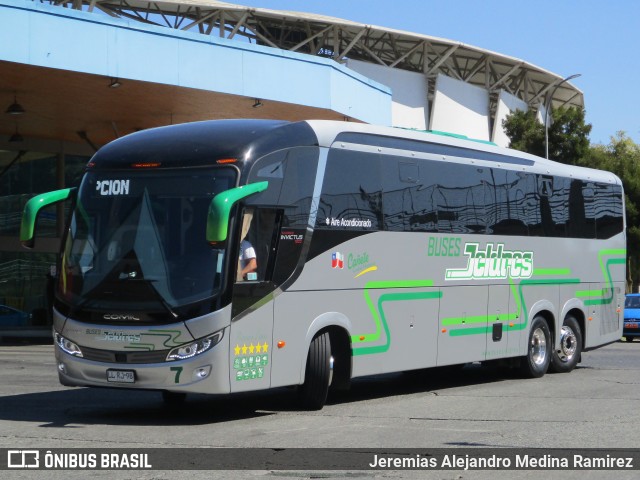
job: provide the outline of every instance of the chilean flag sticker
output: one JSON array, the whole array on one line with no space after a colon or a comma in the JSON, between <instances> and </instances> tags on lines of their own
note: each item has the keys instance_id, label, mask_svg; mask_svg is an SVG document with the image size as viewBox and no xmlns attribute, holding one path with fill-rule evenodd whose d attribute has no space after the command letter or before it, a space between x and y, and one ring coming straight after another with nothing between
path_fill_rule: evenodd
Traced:
<instances>
[{"instance_id":1,"label":"chilean flag sticker","mask_svg":"<svg viewBox=\"0 0 640 480\"><path fill-rule=\"evenodd\" d=\"M342 269L344 268L344 255L339 252L336 252L332 253L332 262L331 264L333 269L337 268Z\"/></svg>"}]
</instances>

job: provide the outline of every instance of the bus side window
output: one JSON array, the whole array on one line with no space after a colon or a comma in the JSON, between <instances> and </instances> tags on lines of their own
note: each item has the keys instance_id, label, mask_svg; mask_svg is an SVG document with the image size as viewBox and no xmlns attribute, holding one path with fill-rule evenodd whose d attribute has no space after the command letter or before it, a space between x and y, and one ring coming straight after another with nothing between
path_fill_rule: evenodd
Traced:
<instances>
[{"instance_id":1,"label":"bus side window","mask_svg":"<svg viewBox=\"0 0 640 480\"><path fill-rule=\"evenodd\" d=\"M277 244L277 238L278 226L281 220L281 213L277 210L269 208L247 208L243 213L241 226L239 252L236 273L236 282L255 281L262 282L271 280L273 270L274 254Z\"/></svg>"},{"instance_id":2,"label":"bus side window","mask_svg":"<svg viewBox=\"0 0 640 480\"><path fill-rule=\"evenodd\" d=\"M252 209L244 211L242 218L240 237L239 255L236 272L236 281L254 281L258 279L257 274L257 256L254 244L248 236L254 214ZM255 235L250 236L254 237Z\"/></svg>"}]
</instances>

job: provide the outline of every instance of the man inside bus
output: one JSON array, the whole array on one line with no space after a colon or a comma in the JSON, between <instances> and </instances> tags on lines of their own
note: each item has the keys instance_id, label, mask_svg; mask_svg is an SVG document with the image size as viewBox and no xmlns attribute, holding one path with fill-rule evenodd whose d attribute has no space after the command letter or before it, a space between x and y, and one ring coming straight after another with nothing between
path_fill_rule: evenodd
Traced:
<instances>
[{"instance_id":1,"label":"man inside bus","mask_svg":"<svg viewBox=\"0 0 640 480\"><path fill-rule=\"evenodd\" d=\"M257 280L257 262L255 249L250 242L246 239L253 216L253 212L247 211L243 217L243 222L242 226L240 250L237 273L237 281L250 280Z\"/></svg>"}]
</instances>

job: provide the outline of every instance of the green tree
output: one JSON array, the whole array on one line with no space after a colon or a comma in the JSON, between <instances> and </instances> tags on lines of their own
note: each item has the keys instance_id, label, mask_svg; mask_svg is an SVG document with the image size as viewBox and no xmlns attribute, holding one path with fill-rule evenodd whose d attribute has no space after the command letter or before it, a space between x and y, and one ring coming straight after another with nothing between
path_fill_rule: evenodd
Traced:
<instances>
[{"instance_id":1,"label":"green tree","mask_svg":"<svg viewBox=\"0 0 640 480\"><path fill-rule=\"evenodd\" d=\"M627 289L631 292L640 282L640 265L639 261L640 253L640 145L637 144L623 132L618 132L610 141L609 145L592 145L587 154L579 163L584 166L610 171L616 174L622 181L625 191L627 236L628 274Z\"/></svg>"},{"instance_id":2,"label":"green tree","mask_svg":"<svg viewBox=\"0 0 640 480\"><path fill-rule=\"evenodd\" d=\"M592 128L591 124L585 123L585 109L574 107L564 108L560 107L550 112L552 122L548 128L549 146L549 158L565 164L575 164L587 154L590 145L588 136ZM518 150L527 152L545 158L546 150L544 125L538 121L536 112L532 110L525 112L518 110L507 116L503 123L503 127L510 140L510 147Z\"/></svg>"}]
</instances>

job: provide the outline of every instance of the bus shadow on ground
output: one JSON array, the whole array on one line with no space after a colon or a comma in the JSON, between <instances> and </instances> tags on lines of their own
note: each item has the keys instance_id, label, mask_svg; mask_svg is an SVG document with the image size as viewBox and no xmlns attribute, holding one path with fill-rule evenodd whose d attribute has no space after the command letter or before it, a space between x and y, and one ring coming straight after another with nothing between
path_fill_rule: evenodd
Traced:
<instances>
[{"instance_id":1,"label":"bus shadow on ground","mask_svg":"<svg viewBox=\"0 0 640 480\"><path fill-rule=\"evenodd\" d=\"M273 415L281 412L302 411L294 388L282 388L266 391L227 395L189 395L183 404L173 407L163 404L160 392L117 389L85 388L71 388L57 391L0 396L0 420L42 423L41 428L81 428L87 425L169 426L212 424ZM327 405L331 406L378 399L384 397L410 395L465 386L496 382L517 378L516 374L509 370L484 367L474 363L454 372L449 369L432 369L359 378L354 380L350 391L330 393Z\"/></svg>"}]
</instances>

